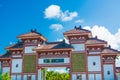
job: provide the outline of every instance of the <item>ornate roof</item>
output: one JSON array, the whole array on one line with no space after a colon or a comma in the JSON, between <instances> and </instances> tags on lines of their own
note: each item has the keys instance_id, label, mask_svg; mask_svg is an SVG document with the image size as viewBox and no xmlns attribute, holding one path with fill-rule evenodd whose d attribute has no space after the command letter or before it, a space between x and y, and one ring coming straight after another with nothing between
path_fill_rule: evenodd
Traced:
<instances>
[{"instance_id":1,"label":"ornate roof","mask_svg":"<svg viewBox=\"0 0 120 80\"><path fill-rule=\"evenodd\" d=\"M31 30L31 32L24 34L23 34L17 37L20 39L33 38L40 38L45 41L47 40L43 35L35 30Z\"/></svg>"},{"instance_id":2,"label":"ornate roof","mask_svg":"<svg viewBox=\"0 0 120 80\"><path fill-rule=\"evenodd\" d=\"M113 49L109 46L110 47L105 47L102 52L102 53L107 54L105 53L109 54L107 53L112 54L118 54L119 52L117 50Z\"/></svg>"},{"instance_id":3,"label":"ornate roof","mask_svg":"<svg viewBox=\"0 0 120 80\"><path fill-rule=\"evenodd\" d=\"M86 42L86 44L106 44L107 42L103 40L98 39L97 36L94 38L89 38Z\"/></svg>"},{"instance_id":4,"label":"ornate roof","mask_svg":"<svg viewBox=\"0 0 120 80\"><path fill-rule=\"evenodd\" d=\"M74 29L64 32L64 35L71 34L76 34L87 33L91 33L91 31L84 29L81 28L81 26L77 27L75 25Z\"/></svg>"},{"instance_id":5,"label":"ornate roof","mask_svg":"<svg viewBox=\"0 0 120 80\"><path fill-rule=\"evenodd\" d=\"M10 46L6 47L7 51L9 49L22 49L23 47L23 43L21 42L17 42L17 43Z\"/></svg>"},{"instance_id":6,"label":"ornate roof","mask_svg":"<svg viewBox=\"0 0 120 80\"><path fill-rule=\"evenodd\" d=\"M64 39L63 41L59 42L46 42L46 44L40 46L34 49L35 50L46 50L59 49L65 49L72 48L70 49L74 48L69 44L65 43Z\"/></svg>"}]
</instances>

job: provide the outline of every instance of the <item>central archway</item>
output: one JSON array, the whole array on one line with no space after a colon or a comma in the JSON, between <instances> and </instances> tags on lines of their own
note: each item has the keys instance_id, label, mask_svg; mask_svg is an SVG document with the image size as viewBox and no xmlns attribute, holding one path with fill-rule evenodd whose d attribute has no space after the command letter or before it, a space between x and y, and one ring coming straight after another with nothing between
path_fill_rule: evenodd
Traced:
<instances>
[{"instance_id":1,"label":"central archway","mask_svg":"<svg viewBox=\"0 0 120 80\"><path fill-rule=\"evenodd\" d=\"M70 69L66 67L43 67L45 68L41 68L41 75L37 75L42 77L39 79L41 80L64 80L62 79L66 80L70 80Z\"/></svg>"}]
</instances>

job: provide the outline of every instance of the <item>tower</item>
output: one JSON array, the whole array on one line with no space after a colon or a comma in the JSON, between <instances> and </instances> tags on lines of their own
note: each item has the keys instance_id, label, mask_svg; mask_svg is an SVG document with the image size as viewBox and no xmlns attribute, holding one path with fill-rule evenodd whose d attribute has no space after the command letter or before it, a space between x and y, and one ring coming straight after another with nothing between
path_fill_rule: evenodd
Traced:
<instances>
[{"instance_id":1,"label":"tower","mask_svg":"<svg viewBox=\"0 0 120 80\"><path fill-rule=\"evenodd\" d=\"M71 76L71 80L80 80L78 79L86 80L87 78L87 66L86 68L87 64L87 57L86 57L87 55L85 42L90 38L92 37L92 35L90 31L88 30L82 29L82 28L81 26L77 27L75 25L74 29L70 30L65 32L64 35L69 41L69 42L73 47L74 49L71 53L71 71L70 69Z\"/></svg>"},{"instance_id":2,"label":"tower","mask_svg":"<svg viewBox=\"0 0 120 80\"><path fill-rule=\"evenodd\" d=\"M68 40L71 45L72 45L74 49L71 53L71 67L70 72L71 76L71 80L106 80L108 79L113 80L117 79L115 77L115 62L114 62L116 57L118 53L118 51L111 48L112 47L107 47L107 42L103 40L98 39L96 35L96 37L93 37L91 31L84 29L80 26L78 27L75 26L74 29L70 30L65 32L64 35ZM110 60L107 60L108 59Z\"/></svg>"},{"instance_id":3,"label":"tower","mask_svg":"<svg viewBox=\"0 0 120 80\"><path fill-rule=\"evenodd\" d=\"M43 42L46 42L48 40L43 36L42 35L42 34L37 32L36 30L31 30L31 32L29 32L29 33L18 36L19 39L22 40L23 44L23 55L22 59L23 57L22 62L22 66L23 64L22 69L22 77L24 80L28 79L29 80L36 80L37 78L37 66L38 68L37 64L38 60L37 62L38 57L36 56L38 56L36 52L32 50L34 49L34 48L43 44Z\"/></svg>"}]
</instances>

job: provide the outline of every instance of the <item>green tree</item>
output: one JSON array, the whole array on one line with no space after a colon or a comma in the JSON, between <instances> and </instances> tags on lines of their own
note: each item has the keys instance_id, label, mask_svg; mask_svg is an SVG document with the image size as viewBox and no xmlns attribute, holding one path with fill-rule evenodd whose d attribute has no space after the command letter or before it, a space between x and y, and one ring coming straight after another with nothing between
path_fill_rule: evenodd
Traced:
<instances>
[{"instance_id":1,"label":"green tree","mask_svg":"<svg viewBox=\"0 0 120 80\"><path fill-rule=\"evenodd\" d=\"M9 73L9 72L2 74L2 80L11 80Z\"/></svg>"},{"instance_id":2,"label":"green tree","mask_svg":"<svg viewBox=\"0 0 120 80\"><path fill-rule=\"evenodd\" d=\"M62 73L51 71L47 71L46 76L46 80L70 80L70 76L69 73Z\"/></svg>"}]
</instances>

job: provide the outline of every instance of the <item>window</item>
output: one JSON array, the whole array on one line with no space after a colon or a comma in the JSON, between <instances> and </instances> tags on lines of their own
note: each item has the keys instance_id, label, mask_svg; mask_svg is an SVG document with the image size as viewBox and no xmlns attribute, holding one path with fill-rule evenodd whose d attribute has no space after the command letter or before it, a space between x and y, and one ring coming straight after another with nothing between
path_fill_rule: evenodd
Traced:
<instances>
[{"instance_id":1,"label":"window","mask_svg":"<svg viewBox=\"0 0 120 80\"><path fill-rule=\"evenodd\" d=\"M107 71L107 74L110 75L110 71Z\"/></svg>"},{"instance_id":2,"label":"window","mask_svg":"<svg viewBox=\"0 0 120 80\"><path fill-rule=\"evenodd\" d=\"M27 80L31 80L31 76L27 76Z\"/></svg>"},{"instance_id":3,"label":"window","mask_svg":"<svg viewBox=\"0 0 120 80\"><path fill-rule=\"evenodd\" d=\"M77 76L77 80L81 79L80 78L80 76Z\"/></svg>"},{"instance_id":4,"label":"window","mask_svg":"<svg viewBox=\"0 0 120 80\"><path fill-rule=\"evenodd\" d=\"M83 44L72 44L73 48L74 46L74 51L84 51L85 49L85 45Z\"/></svg>"},{"instance_id":5,"label":"window","mask_svg":"<svg viewBox=\"0 0 120 80\"><path fill-rule=\"evenodd\" d=\"M96 64L96 62L93 62L93 66L97 65Z\"/></svg>"},{"instance_id":6,"label":"window","mask_svg":"<svg viewBox=\"0 0 120 80\"><path fill-rule=\"evenodd\" d=\"M81 75L78 75L77 78L77 80L81 80Z\"/></svg>"},{"instance_id":7,"label":"window","mask_svg":"<svg viewBox=\"0 0 120 80\"><path fill-rule=\"evenodd\" d=\"M16 64L16 68L18 68L18 64Z\"/></svg>"}]
</instances>

